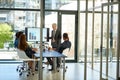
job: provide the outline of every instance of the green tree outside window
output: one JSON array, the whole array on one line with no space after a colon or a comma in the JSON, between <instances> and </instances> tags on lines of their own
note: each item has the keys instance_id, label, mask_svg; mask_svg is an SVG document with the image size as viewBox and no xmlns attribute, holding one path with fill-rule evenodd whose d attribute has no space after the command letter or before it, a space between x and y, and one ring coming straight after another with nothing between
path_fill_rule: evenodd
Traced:
<instances>
[{"instance_id":1,"label":"green tree outside window","mask_svg":"<svg viewBox=\"0 0 120 80\"><path fill-rule=\"evenodd\" d=\"M6 23L0 23L0 48L4 48L4 43L11 41L13 39L12 36L13 32L12 31L12 27Z\"/></svg>"}]
</instances>

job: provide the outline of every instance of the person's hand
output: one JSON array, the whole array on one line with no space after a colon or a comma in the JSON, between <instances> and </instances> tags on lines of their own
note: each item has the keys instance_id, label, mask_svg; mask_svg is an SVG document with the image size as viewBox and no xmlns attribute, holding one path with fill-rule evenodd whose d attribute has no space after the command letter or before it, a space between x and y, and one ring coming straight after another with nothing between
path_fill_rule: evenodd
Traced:
<instances>
[{"instance_id":1,"label":"person's hand","mask_svg":"<svg viewBox=\"0 0 120 80\"><path fill-rule=\"evenodd\" d=\"M36 48L32 48L33 51L37 52L39 50Z\"/></svg>"},{"instance_id":2,"label":"person's hand","mask_svg":"<svg viewBox=\"0 0 120 80\"><path fill-rule=\"evenodd\" d=\"M50 47L48 47L49 52L51 50L53 49Z\"/></svg>"},{"instance_id":3,"label":"person's hand","mask_svg":"<svg viewBox=\"0 0 120 80\"><path fill-rule=\"evenodd\" d=\"M54 38L52 41L53 42L55 42Z\"/></svg>"},{"instance_id":4,"label":"person's hand","mask_svg":"<svg viewBox=\"0 0 120 80\"><path fill-rule=\"evenodd\" d=\"M56 49L57 48L53 48L51 49L55 51Z\"/></svg>"}]
</instances>

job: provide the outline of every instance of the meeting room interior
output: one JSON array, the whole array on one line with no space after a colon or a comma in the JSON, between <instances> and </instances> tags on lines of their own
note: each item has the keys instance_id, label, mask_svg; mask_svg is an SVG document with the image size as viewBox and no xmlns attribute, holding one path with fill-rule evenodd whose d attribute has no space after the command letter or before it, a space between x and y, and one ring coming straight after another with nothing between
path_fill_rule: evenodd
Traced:
<instances>
[{"instance_id":1,"label":"meeting room interior","mask_svg":"<svg viewBox=\"0 0 120 80\"><path fill-rule=\"evenodd\" d=\"M120 16L120 0L0 0L0 80L120 80L120 56Z\"/></svg>"}]
</instances>

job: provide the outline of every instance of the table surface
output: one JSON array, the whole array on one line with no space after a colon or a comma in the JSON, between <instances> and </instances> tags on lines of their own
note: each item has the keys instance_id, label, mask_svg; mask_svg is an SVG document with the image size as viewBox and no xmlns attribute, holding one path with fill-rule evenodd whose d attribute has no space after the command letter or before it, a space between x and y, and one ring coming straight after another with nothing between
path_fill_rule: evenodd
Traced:
<instances>
[{"instance_id":1,"label":"table surface","mask_svg":"<svg viewBox=\"0 0 120 80\"><path fill-rule=\"evenodd\" d=\"M53 50L48 51L49 50L43 51L42 57L43 56L44 57L68 57L63 54ZM39 51L35 54L33 54L37 57L40 57L40 52Z\"/></svg>"}]
</instances>

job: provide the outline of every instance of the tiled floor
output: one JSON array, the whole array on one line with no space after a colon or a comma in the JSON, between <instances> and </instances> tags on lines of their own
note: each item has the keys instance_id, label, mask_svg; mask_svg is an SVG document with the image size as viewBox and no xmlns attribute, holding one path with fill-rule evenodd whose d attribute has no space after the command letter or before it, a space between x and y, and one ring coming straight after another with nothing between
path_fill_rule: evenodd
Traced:
<instances>
[{"instance_id":1,"label":"tiled floor","mask_svg":"<svg viewBox=\"0 0 120 80\"><path fill-rule=\"evenodd\" d=\"M28 77L24 74L25 75L19 76L19 74L16 70L17 65L18 67L18 63L11 64L9 63L10 64L6 63L7 64L0 63L0 80L38 80L38 72L35 72L35 74L33 77L32 75ZM67 70L65 74L65 80L84 80L84 64L82 63L66 63L66 66L68 66ZM44 66L46 67L43 69L43 80L63 80L63 77L62 70L61 68L59 72L49 71L48 70L49 66L48 68L45 64ZM94 70L90 70L92 69L88 67L87 70L87 80L99 80L99 71ZM107 80L116 80L114 79L110 78Z\"/></svg>"}]
</instances>

